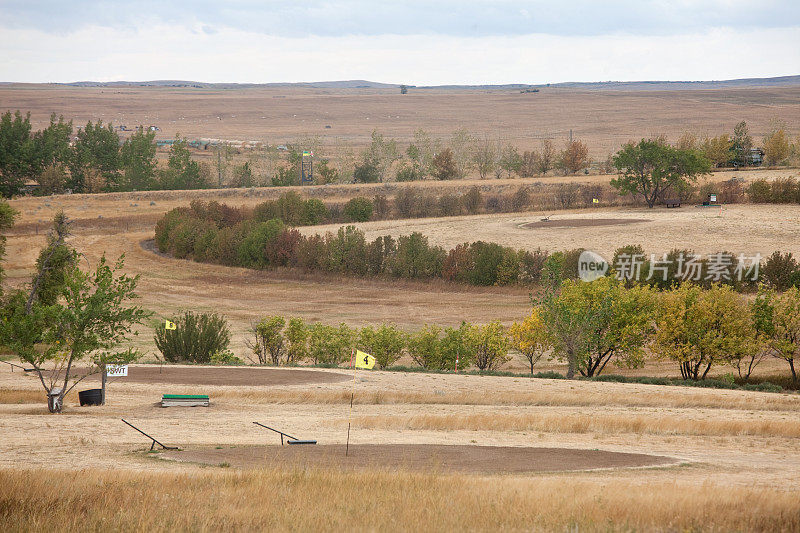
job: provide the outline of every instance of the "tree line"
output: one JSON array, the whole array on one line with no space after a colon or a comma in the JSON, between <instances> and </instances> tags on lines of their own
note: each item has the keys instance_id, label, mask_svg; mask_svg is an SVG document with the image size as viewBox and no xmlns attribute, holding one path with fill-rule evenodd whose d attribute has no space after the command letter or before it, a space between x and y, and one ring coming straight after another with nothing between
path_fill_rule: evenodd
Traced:
<instances>
[{"instance_id":1,"label":"tree line","mask_svg":"<svg viewBox=\"0 0 800 533\"><path fill-rule=\"evenodd\" d=\"M75 132L71 121L67 122L53 114L47 128L33 132L29 113L24 116L18 111L13 114L9 111L0 116L0 196L10 197L24 193L29 182L37 183L36 193L45 195L70 191L74 193L87 193L117 191L207 188L211 183L210 169L193 160L186 139L176 138L172 144L166 166L158 166L156 156L155 132L139 127L123 142L111 124L89 122Z\"/></svg>"},{"instance_id":2,"label":"tree line","mask_svg":"<svg viewBox=\"0 0 800 533\"><path fill-rule=\"evenodd\" d=\"M372 354L381 369L392 368L402 357L409 357L417 367L432 371L462 371L473 368L486 373L500 370L516 353L524 357L533 376L537 364L545 358L567 364L566 378L599 376L609 367L641 368L647 360L673 361L681 380L700 381L707 379L711 371L727 367L736 371L741 382L749 382L757 366L771 356L786 361L793 387L798 386L796 360L800 355L800 288L794 287L782 293L762 287L754 299L744 298L728 286L714 284L707 289L690 283L661 292L644 285L629 287L614 278L602 278L592 282L565 280L536 300L529 315L507 327L495 320L482 325L463 322L456 328L427 324L414 331L405 331L393 324L368 325L358 329L342 324L307 323L300 317L266 316L251 326L247 343L250 363L275 366L309 364L336 367L347 363L356 349ZM230 336L225 318L213 313L198 315L189 311L170 319L178 325L175 331L156 326L155 341L165 360L174 363L245 363L227 350Z\"/></svg>"},{"instance_id":3,"label":"tree line","mask_svg":"<svg viewBox=\"0 0 800 533\"><path fill-rule=\"evenodd\" d=\"M35 193L44 195L71 191L77 193L117 191L206 188L227 186L250 187L257 184L277 186L298 185L303 150L314 147L318 153L314 166L315 184L342 183L406 182L429 179L444 180L461 179L476 173L481 179L544 176L555 172L565 175L587 172L591 166L603 174L624 171L619 155L609 154L603 161L592 162L586 143L578 139L568 139L558 148L553 139L541 139L538 148L521 151L517 146L498 139L477 136L464 129L457 130L447 139L437 138L420 129L414 132L413 140L403 149L398 141L373 130L369 145L357 154L348 147L335 159L322 155L321 140L310 138L286 145L284 154L274 147L259 148L230 170L235 148L224 143L215 146L216 172L209 163L194 161L188 140L178 137L172 141L167 164L158 165L155 132L139 127L124 141L111 124L89 122L76 130L71 122L53 114L47 127L33 132L29 114L7 111L0 118L0 195L10 197L25 192L29 183L36 183ZM730 166L741 167L760 164L751 151L756 145L745 122L739 122L732 133L702 138L686 132L675 143L674 149L699 155L712 168ZM764 164L800 164L800 141L792 143L785 124L776 122L761 144ZM263 155L268 161L267 175L259 175L259 159ZM662 136L652 141L667 144Z\"/></svg>"},{"instance_id":4,"label":"tree line","mask_svg":"<svg viewBox=\"0 0 800 533\"><path fill-rule=\"evenodd\" d=\"M335 233L303 235L293 225L313 224L325 207L318 199L304 200L296 195L286 195L277 200L265 202L250 210L235 208L216 202L193 201L189 207L176 208L166 213L155 225L155 243L159 251L182 259L259 269L280 267L350 275L426 280L435 279L481 286L521 285L530 286L577 278L581 249L552 252L542 250L528 251L483 241L460 244L448 250L431 244L426 236L417 232L395 238L387 234L368 242L363 231L353 226L340 227ZM691 250L673 250L658 259L669 265L664 276L651 275L658 267L640 245L628 245L616 249L607 276L617 276L622 255L640 258L637 268L641 275L627 283L642 283L661 289L689 281L708 287L714 282L726 284L741 292L755 292L760 281L778 290L800 285L800 267L791 253L776 252L752 265L739 255L725 251L696 259L694 279L677 271L678 259L698 256ZM736 275L758 267L758 279Z\"/></svg>"}]
</instances>

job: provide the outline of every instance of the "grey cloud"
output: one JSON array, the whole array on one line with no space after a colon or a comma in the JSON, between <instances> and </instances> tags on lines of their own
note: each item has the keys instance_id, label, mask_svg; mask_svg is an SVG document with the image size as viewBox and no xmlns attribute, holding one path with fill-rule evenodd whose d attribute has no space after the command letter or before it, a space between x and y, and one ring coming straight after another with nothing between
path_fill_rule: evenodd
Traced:
<instances>
[{"instance_id":1,"label":"grey cloud","mask_svg":"<svg viewBox=\"0 0 800 533\"><path fill-rule=\"evenodd\" d=\"M14 0L4 0L0 6L0 25L7 27L34 28L48 32L63 33L94 25L116 28L129 28L159 22L218 30L224 27L285 37L399 34L437 34L462 37L504 35L521 35L539 33L570 36L621 33L645 35L665 35L698 31L713 27L744 28L748 29L786 27L800 24L800 3L794 0L753 3L735 0L712 0L685 2L662 1L579 0L555 2L498 0L460 1L451 0L380 3L361 0L325 1L209 1L157 1L126 2L87 0L37 2Z\"/></svg>"}]
</instances>

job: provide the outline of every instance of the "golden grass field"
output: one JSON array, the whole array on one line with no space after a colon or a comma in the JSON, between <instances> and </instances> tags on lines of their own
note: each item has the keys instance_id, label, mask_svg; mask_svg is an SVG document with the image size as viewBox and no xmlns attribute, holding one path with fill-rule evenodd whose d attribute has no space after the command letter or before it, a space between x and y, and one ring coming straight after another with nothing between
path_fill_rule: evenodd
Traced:
<instances>
[{"instance_id":1,"label":"golden grass field","mask_svg":"<svg viewBox=\"0 0 800 533\"><path fill-rule=\"evenodd\" d=\"M39 381L0 363L0 523L3 531L58 530L183 531L255 530L422 531L800 531L800 395L529 378L358 371L350 444L538 447L653 455L675 461L665 466L574 469L567 462L554 471L502 474L490 463L482 473L451 472L434 463L424 472L403 466L352 468L274 460L278 437L251 424L255 420L324 445L345 444L353 383L347 369L316 371L347 374L341 380L260 381L254 368L252 384L171 383L148 364L148 380L111 378L105 407L79 407L75 391L66 400L63 415L49 415ZM372 128L407 141L418 126L445 137L459 127L508 138L522 147L537 147L539 134L565 138L571 127L600 159L626 139L663 133L672 138L687 130L715 135L746 119L755 137L765 133L773 116L786 120L797 135L800 88L657 92L546 90L539 94L415 91L405 97L386 91L123 89L77 89L62 87L1 87L0 109L31 109L36 129L54 110L79 123L100 118L126 124L159 124L163 134L284 142L307 135L325 135L324 143L366 143ZM86 256L83 265L94 266L103 253L112 258L125 254L127 273L141 275L139 303L161 318L186 309L223 312L232 327L234 353L244 358L247 329L257 319L270 313L356 326L386 321L412 330L427 322L448 325L497 319L507 324L524 316L530 308L529 290L347 278L286 271L263 272L176 260L156 254L148 246L156 220L168 210L198 198L251 206L287 189L229 189L19 198L10 203L22 214L9 235L5 265L8 285L20 286L28 282L49 221L62 208L75 222L71 243ZM422 232L443 247L482 238L525 249L590 248L608 256L617 246L640 243L653 254L684 246L700 252L768 253L778 250L800 253L800 205L736 205L719 208L643 209L611 206L554 213L553 219L647 219L634 225L522 228L552 212L372 222L361 225L368 236ZM503 194L523 185L565 182L607 183L609 176L415 183L431 192L461 192L474 185ZM307 187L302 193L336 202L355 195L395 194L395 184ZM210 408L160 408L157 403L163 393L209 393ZM123 417L170 445L181 447L190 461L176 461L182 452L147 453L151 442L120 422ZM709 180L798 177L797 169L714 173ZM608 373L677 376L677 365L656 361L637 371L609 366ZM263 464L241 468L225 456L253 449L264 455ZM770 359L757 369L759 375L788 374L787 364ZM152 329L143 327L135 342L153 360ZM525 373L527 362L517 357L505 368ZM542 362L538 369L564 371L558 362ZM96 387L99 381L90 378L79 389ZM190 460L205 454L219 461Z\"/></svg>"}]
</instances>

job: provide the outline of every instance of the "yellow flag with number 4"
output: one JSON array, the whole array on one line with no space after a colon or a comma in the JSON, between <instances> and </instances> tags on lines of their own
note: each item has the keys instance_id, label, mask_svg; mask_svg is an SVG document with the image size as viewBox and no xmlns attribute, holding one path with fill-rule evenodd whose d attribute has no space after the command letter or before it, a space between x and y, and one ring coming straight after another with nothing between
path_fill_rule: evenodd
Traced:
<instances>
[{"instance_id":1,"label":"yellow flag with number 4","mask_svg":"<svg viewBox=\"0 0 800 533\"><path fill-rule=\"evenodd\" d=\"M175 323L168 320L165 320L165 329L168 330L176 330L177 328L176 324Z\"/></svg>"},{"instance_id":2,"label":"yellow flag with number 4","mask_svg":"<svg viewBox=\"0 0 800 533\"><path fill-rule=\"evenodd\" d=\"M356 350L355 367L358 368L368 369L372 369L375 363L375 359L373 356L363 352L359 350Z\"/></svg>"}]
</instances>

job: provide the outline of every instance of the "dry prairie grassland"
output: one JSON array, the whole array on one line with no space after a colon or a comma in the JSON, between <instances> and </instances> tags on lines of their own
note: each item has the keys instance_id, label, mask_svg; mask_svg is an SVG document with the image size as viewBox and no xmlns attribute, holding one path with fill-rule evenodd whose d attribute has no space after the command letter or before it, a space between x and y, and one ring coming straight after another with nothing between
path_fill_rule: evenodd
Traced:
<instances>
[{"instance_id":1,"label":"dry prairie grassland","mask_svg":"<svg viewBox=\"0 0 800 533\"><path fill-rule=\"evenodd\" d=\"M567 415L559 413L515 415L492 413L465 415L415 415L402 417L386 416L360 417L354 420L356 427L413 430L478 430L501 431L527 431L557 433L634 433L639 434L716 436L727 435L754 435L772 437L800 437L800 428L795 420L704 420L680 418L675 416L662 416L657 413L635 416L628 414L611 415L597 414L590 416L577 414Z\"/></svg>"},{"instance_id":2,"label":"dry prairie grassland","mask_svg":"<svg viewBox=\"0 0 800 533\"><path fill-rule=\"evenodd\" d=\"M397 89L359 90L264 88L229 90L178 88L85 88L40 85L0 87L2 109L31 110L34 130L46 125L53 111L80 126L91 120L133 126L154 124L160 126L159 138L172 139L177 133L190 138L205 137L260 141L274 145L297 140L318 138L325 151L340 150L343 144L359 148L369 142L373 129L404 144L412 140L414 131L422 128L435 137L446 138L461 127L478 136L500 137L522 149L538 148L541 137L552 137L559 146L569 137L569 131L588 144L593 159L602 160L627 140L664 134L673 142L684 130L712 136L731 132L736 122L746 121L754 138L761 139L770 129L770 121L776 117L788 123L791 136L800 133L800 87L715 89L659 91L544 88L536 94L521 94L515 90L413 90L402 96Z\"/></svg>"},{"instance_id":3,"label":"dry prairie grassland","mask_svg":"<svg viewBox=\"0 0 800 533\"><path fill-rule=\"evenodd\" d=\"M540 249L554 251L583 247L602 254L610 261L616 248L630 244L641 244L646 252L660 254L676 249L689 249L702 254L724 251L749 255L759 253L766 257L776 250L800 253L800 240L797 236L797 229L800 225L800 205L768 205L736 204L713 208L705 208L691 205L678 209L621 207L548 212L554 225L560 221L578 219L630 219L631 223L618 225L582 225L578 227L524 227L527 223L539 221L541 217L528 213L520 213L420 219L378 221L354 224L364 231L368 240L381 235L406 235L416 231L428 236L431 243L450 248L466 241L482 240L529 250ZM305 234L329 232L336 229L331 225L299 228Z\"/></svg>"},{"instance_id":4,"label":"dry prairie grassland","mask_svg":"<svg viewBox=\"0 0 800 533\"><path fill-rule=\"evenodd\" d=\"M105 472L88 468L76 476L73 472L0 471L0 515L8 531L46 530L205 531L234 530L392 530L396 531L513 530L539 531L573 529L585 531L634 530L685 531L689 530L796 531L800 526L797 502L800 492L725 486L709 482L700 486L675 481L643 490L637 482L619 481L598 482L559 478L504 478L373 471L349 473L313 468L228 472L220 469L177 474L163 473Z\"/></svg>"},{"instance_id":5,"label":"dry prairie grassland","mask_svg":"<svg viewBox=\"0 0 800 533\"><path fill-rule=\"evenodd\" d=\"M717 530L790 531L800 526L800 493L794 481L800 474L800 440L796 431L799 395L690 389L644 385L459 375L359 372L351 444L427 444L554 447L648 454L678 458L679 466L531 474L456 474L435 469L423 473L377 466L353 472L324 466L265 463L265 468L239 471L223 463L205 466L159 459L160 454L146 454L150 442L118 421L123 417L170 445L197 451L277 444L273 435L252 425L254 419L324 444L345 444L351 381L279 386L179 385L111 380L107 406L81 409L73 392L62 415L48 415L37 378L1 367L0 371L0 518L9 532L57 527L66 531L104 529L142 531L162 530L276 529L359 530L484 530L500 528L516 530ZM163 392L210 394L213 404L207 409L162 409L154 404Z\"/></svg>"}]
</instances>

